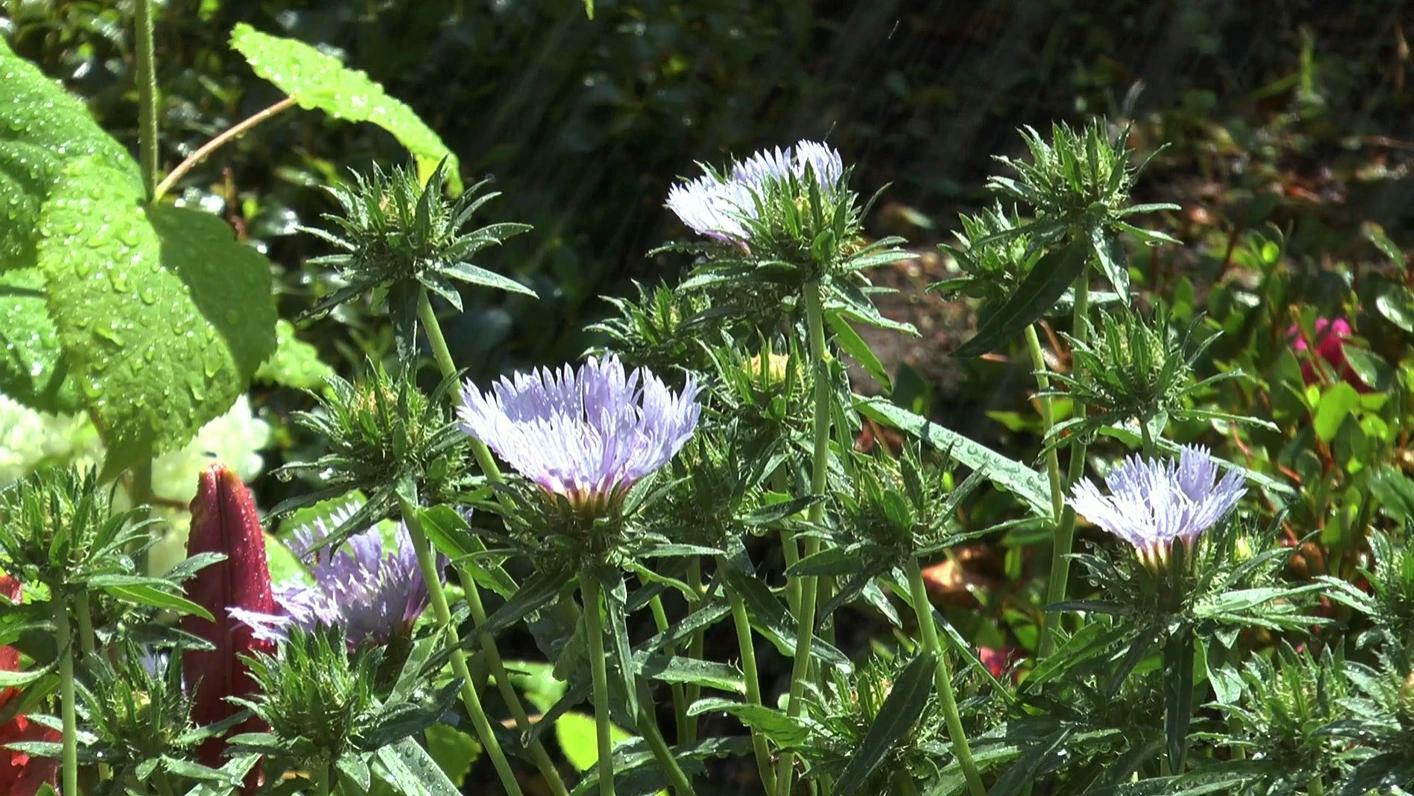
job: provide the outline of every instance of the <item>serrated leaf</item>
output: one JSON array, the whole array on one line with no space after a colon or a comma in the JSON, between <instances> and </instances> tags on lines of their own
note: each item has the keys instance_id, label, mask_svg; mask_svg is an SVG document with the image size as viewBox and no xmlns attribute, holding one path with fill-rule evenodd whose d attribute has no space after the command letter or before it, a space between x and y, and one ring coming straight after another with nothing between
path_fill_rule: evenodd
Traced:
<instances>
[{"instance_id":1,"label":"serrated leaf","mask_svg":"<svg viewBox=\"0 0 1414 796\"><path fill-rule=\"evenodd\" d=\"M382 86L360 70L348 68L336 58L300 41L265 34L241 22L232 30L230 45L243 55L257 75L273 83L305 109L320 110L339 119L375 124L393 135L416 159L420 175L424 180L446 159L449 184L455 194L463 189L457 158L434 131L406 104L388 95Z\"/></svg>"},{"instance_id":2,"label":"serrated leaf","mask_svg":"<svg viewBox=\"0 0 1414 796\"><path fill-rule=\"evenodd\" d=\"M314 390L322 387L335 372L333 368L321 360L317 349L312 345L296 338L293 324L280 318L276 323L275 330L276 343L273 355L259 366L255 374L256 380L297 389Z\"/></svg>"},{"instance_id":3,"label":"serrated leaf","mask_svg":"<svg viewBox=\"0 0 1414 796\"><path fill-rule=\"evenodd\" d=\"M431 796L461 796L457 786L453 784L431 756L413 738L406 738L398 743L380 748L375 754L377 776L402 793L416 793Z\"/></svg>"},{"instance_id":4,"label":"serrated leaf","mask_svg":"<svg viewBox=\"0 0 1414 796\"><path fill-rule=\"evenodd\" d=\"M75 413L83 409L73 379L69 378L57 332L49 316L46 301L46 285L40 271L34 268L22 268L0 273L0 392L35 410L52 413Z\"/></svg>"},{"instance_id":5,"label":"serrated leaf","mask_svg":"<svg viewBox=\"0 0 1414 796\"><path fill-rule=\"evenodd\" d=\"M720 711L732 716L748 727L761 733L778 745L787 748L797 748L808 742L811 734L809 726L803 719L789 717L784 711L766 706L717 698L699 700L688 708L688 714L693 716Z\"/></svg>"},{"instance_id":6,"label":"serrated leaf","mask_svg":"<svg viewBox=\"0 0 1414 796\"><path fill-rule=\"evenodd\" d=\"M976 471L982 472L994 485L1011 492L1028 505L1036 516L1045 518L1051 516L1048 482L1040 473L962 435L897 406L884 399L866 399L856 398L855 407L861 414L915 436L940 451L948 453L952 459Z\"/></svg>"},{"instance_id":7,"label":"serrated leaf","mask_svg":"<svg viewBox=\"0 0 1414 796\"><path fill-rule=\"evenodd\" d=\"M254 370L273 352L275 319L269 262L255 250L235 242L229 226L214 216L183 208L159 207L144 211L119 172L86 159L71 164L41 213L38 262L48 284L48 308L83 398L110 454L106 467L110 475L133 461L185 444L202 425L225 412L247 388Z\"/></svg>"},{"instance_id":8,"label":"serrated leaf","mask_svg":"<svg viewBox=\"0 0 1414 796\"><path fill-rule=\"evenodd\" d=\"M932 654L922 650L895 680L874 721L837 781L833 792L839 796L852 796L868 779L889 754L911 731L926 707L932 686L936 663Z\"/></svg>"},{"instance_id":9,"label":"serrated leaf","mask_svg":"<svg viewBox=\"0 0 1414 796\"><path fill-rule=\"evenodd\" d=\"M1067 289L1084 271L1092 250L1088 241L1083 244L1073 243L1061 249L1050 251L1037 262L1010 298L983 320L977 334L953 352L956 357L974 357L993 350L1051 310Z\"/></svg>"},{"instance_id":10,"label":"serrated leaf","mask_svg":"<svg viewBox=\"0 0 1414 796\"><path fill-rule=\"evenodd\" d=\"M96 125L85 104L42 73L37 67L14 54L6 42L0 39L0 107L4 108L5 123L0 126L0 271L35 266L37 235L41 206L62 177L64 165L73 159L89 157L112 169L112 177L133 195L140 196L143 190L137 166L124 147Z\"/></svg>"}]
</instances>

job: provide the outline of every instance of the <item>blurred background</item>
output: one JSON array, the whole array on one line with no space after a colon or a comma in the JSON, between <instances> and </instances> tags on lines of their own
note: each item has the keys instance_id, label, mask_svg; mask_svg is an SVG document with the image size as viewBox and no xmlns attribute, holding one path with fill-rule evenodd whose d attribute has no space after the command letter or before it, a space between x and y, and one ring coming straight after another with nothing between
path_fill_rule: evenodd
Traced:
<instances>
[{"instance_id":1,"label":"blurred background","mask_svg":"<svg viewBox=\"0 0 1414 796\"><path fill-rule=\"evenodd\" d=\"M1207 397L1225 410L1275 419L1280 432L1240 431L1216 423L1173 427L1177 441L1206 441L1222 455L1298 485L1285 528L1291 542L1321 527L1321 544L1295 561L1310 573L1324 571L1327 551L1358 547L1376 505L1414 504L1407 384L1414 380L1414 288L1402 254L1414 244L1414 100L1409 89L1414 8L1397 0L1190 2L1031 0L821 2L728 0L598 0L592 21L578 2L176 0L158 4L157 43L162 165L169 169L209 138L282 97L226 45L236 22L311 43L364 71L416 111L460 157L466 182L490 176L505 195L483 211L482 221L523 221L536 227L478 262L533 286L542 299L468 290L466 313L447 322L454 357L480 382L501 371L574 359L596 342L583 329L613 309L601 297L634 295L633 283L675 282L689 262L682 255L647 256L651 249L685 232L662 204L670 184L696 167L804 138L825 139L855 165L854 187L866 195L889 184L868 224L871 235L903 234L918 257L879 271L876 280L899 290L879 302L886 315L916 324L920 338L880 334L869 338L894 374L893 400L1027 462L1037 455L1029 368L1018 355L959 361L947 353L974 329L972 309L925 291L951 267L936 245L951 238L958 215L993 203L983 186L996 154L1022 154L1017 128L1105 115L1148 165L1134 191L1137 202L1176 202L1182 210L1143 218L1187 245L1129 252L1135 285L1224 336L1201 362L1200 375L1239 367L1251 376ZM328 250L298 225L319 226L334 204L323 188L374 162L395 163L407 157L384 131L294 109L219 152L187 177L179 201L220 214L277 264L282 318L294 318L330 287L326 276L304 262ZM137 137L130 11L126 3L6 0L0 30L16 50L86 100L103 126L132 147ZM211 451L238 465L267 506L303 486L261 475L314 444L289 429L287 415L312 403L304 392L264 385L156 470L158 492L179 508ZM1029 644L1029 608L1017 596L1029 553L1024 540L962 551L936 579L945 600L988 610L959 619L965 635L1001 647ZM1353 330L1350 389L1337 396L1354 422L1312 429L1316 405L1332 390L1308 396L1288 329L1319 317L1348 317ZM37 416L0 396L0 484L44 460L77 456L94 445L91 427L74 419ZM382 318L354 306L296 331L330 368L344 373L392 345ZM979 527L1010 510L1005 496L991 496L969 516Z\"/></svg>"}]
</instances>

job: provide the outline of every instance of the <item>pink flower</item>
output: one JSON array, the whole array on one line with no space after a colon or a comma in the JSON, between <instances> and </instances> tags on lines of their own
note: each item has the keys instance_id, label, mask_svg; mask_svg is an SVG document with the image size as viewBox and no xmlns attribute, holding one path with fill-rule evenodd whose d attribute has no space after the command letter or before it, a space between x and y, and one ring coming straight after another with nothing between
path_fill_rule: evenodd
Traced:
<instances>
[{"instance_id":1,"label":"pink flower","mask_svg":"<svg viewBox=\"0 0 1414 796\"><path fill-rule=\"evenodd\" d=\"M249 697L259 689L240 656L273 651L274 644L257 637L251 627L229 615L231 607L270 615L276 611L259 517L250 491L234 473L218 464L201 473L197 495L190 505L192 519L187 555L212 552L227 555L225 560L201 570L186 586L187 596L212 614L214 623L197 616L185 616L181 627L215 645L215 651L184 653L183 674L187 689L195 689L191 720L202 726L226 719L238 710L225 699L232 696ZM202 764L220 767L224 741L213 737L198 750ZM232 730L232 734L263 729L248 723ZM259 772L254 770L246 785L253 786Z\"/></svg>"},{"instance_id":2,"label":"pink flower","mask_svg":"<svg viewBox=\"0 0 1414 796\"><path fill-rule=\"evenodd\" d=\"M1316 355L1323 359L1339 377L1361 392L1371 392L1371 387L1363 382L1350 366L1344 351L1344 341L1353 335L1352 327L1345 318L1321 318L1316 319L1314 325L1314 340ZM1316 364L1308 353L1309 348L1307 340L1297 325L1293 324L1287 332L1293 350L1300 361L1304 382L1309 385L1320 381Z\"/></svg>"},{"instance_id":3,"label":"pink flower","mask_svg":"<svg viewBox=\"0 0 1414 796\"><path fill-rule=\"evenodd\" d=\"M978 647L979 658L982 663L994 677L1000 678L1011 668L1013 683L1017 680L1019 672L1014 670L1014 666L1020 659L1019 650L1011 646L1003 646L999 647Z\"/></svg>"}]
</instances>

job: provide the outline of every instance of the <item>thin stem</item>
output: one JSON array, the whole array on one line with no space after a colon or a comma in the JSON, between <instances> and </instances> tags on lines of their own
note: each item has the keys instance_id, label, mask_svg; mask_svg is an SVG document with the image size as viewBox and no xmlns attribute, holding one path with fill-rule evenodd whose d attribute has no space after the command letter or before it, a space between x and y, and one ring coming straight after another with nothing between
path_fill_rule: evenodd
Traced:
<instances>
[{"instance_id":1,"label":"thin stem","mask_svg":"<svg viewBox=\"0 0 1414 796\"><path fill-rule=\"evenodd\" d=\"M685 738L688 721L687 709L688 705L682 683L670 683L669 687L674 710L674 724L676 733L679 740ZM666 633L671 627L660 595L655 594L650 601L650 608L658 633ZM676 655L676 645L669 644L664 647L664 651L670 656Z\"/></svg>"},{"instance_id":2,"label":"thin stem","mask_svg":"<svg viewBox=\"0 0 1414 796\"><path fill-rule=\"evenodd\" d=\"M56 589L53 595L53 616L55 627L55 639L60 655L60 682L62 725L62 792L66 794L78 794L77 730L76 724L74 660L70 625L66 601L60 590Z\"/></svg>"},{"instance_id":3,"label":"thin stem","mask_svg":"<svg viewBox=\"0 0 1414 796\"><path fill-rule=\"evenodd\" d=\"M1058 604L1065 599L1076 517L1073 507L1066 506L1056 529L1047 586L1046 605ZM1083 270L1075 286L1075 301L1071 334L1077 342L1083 343L1088 339L1089 268L1088 264ZM1080 440L1071 445L1065 484L1068 489L1083 475L1087 445ZM1045 630L1040 642L1040 658L1048 655L1053 647L1059 618L1043 614ZM1084 418L1086 410L1085 404L1077 399L1073 409L1076 417Z\"/></svg>"},{"instance_id":4,"label":"thin stem","mask_svg":"<svg viewBox=\"0 0 1414 796\"><path fill-rule=\"evenodd\" d=\"M80 648L85 657L94 653L95 649L95 635L93 630L89 597L86 591L81 591L75 598L76 615Z\"/></svg>"},{"instance_id":5,"label":"thin stem","mask_svg":"<svg viewBox=\"0 0 1414 796\"><path fill-rule=\"evenodd\" d=\"M695 557L690 560L688 571L688 584L694 593L694 604L701 602L702 588L701 561ZM699 660L704 657L705 641L705 630L699 627L690 634L688 646L688 656ZM698 736L698 717L693 715L688 715L680 743L695 743ZM697 683L688 683L685 688L685 699L688 705L694 704L700 696L701 688Z\"/></svg>"},{"instance_id":6,"label":"thin stem","mask_svg":"<svg viewBox=\"0 0 1414 796\"><path fill-rule=\"evenodd\" d=\"M598 756L597 763L600 796L615 796L612 754L611 722L603 630L600 614L600 587L595 574L587 570L580 574L579 581L583 608L582 617L589 646Z\"/></svg>"},{"instance_id":7,"label":"thin stem","mask_svg":"<svg viewBox=\"0 0 1414 796\"><path fill-rule=\"evenodd\" d=\"M460 693L478 737L491 760L506 793L521 796L522 791L493 731L480 699L455 627L451 621L451 614L443 588L436 561L415 508L405 497L399 496L401 512L425 582L436 620L450 650L453 673L463 680Z\"/></svg>"},{"instance_id":8,"label":"thin stem","mask_svg":"<svg viewBox=\"0 0 1414 796\"><path fill-rule=\"evenodd\" d=\"M328 796L331 792L331 781L330 764L321 762L315 765L314 770L311 772L313 776L313 789L316 796Z\"/></svg>"},{"instance_id":9,"label":"thin stem","mask_svg":"<svg viewBox=\"0 0 1414 796\"><path fill-rule=\"evenodd\" d=\"M638 720L639 730L650 748L662 771L667 777L674 791L680 796L696 796L690 781L677 762L672 750L667 744L657 726L656 720L651 709L651 702L641 697Z\"/></svg>"},{"instance_id":10,"label":"thin stem","mask_svg":"<svg viewBox=\"0 0 1414 796\"><path fill-rule=\"evenodd\" d=\"M726 590L731 609L745 682L747 702L759 706L763 704L753 638L749 617L743 598L728 586ZM753 749L764 792L773 794L776 789L776 778L770 762L770 752L765 740L755 729L749 727ZM723 569L728 565L724 559L719 559L718 566Z\"/></svg>"},{"instance_id":11,"label":"thin stem","mask_svg":"<svg viewBox=\"0 0 1414 796\"><path fill-rule=\"evenodd\" d=\"M494 637L478 630L485 624L487 617L477 583L466 571L455 567L465 594L474 628L478 628L477 639L500 695L510 712L519 732L527 735L531 729L530 717L509 678ZM556 766L543 745L537 738L530 742L529 751L532 761L555 796L568 796L568 790Z\"/></svg>"},{"instance_id":12,"label":"thin stem","mask_svg":"<svg viewBox=\"0 0 1414 796\"><path fill-rule=\"evenodd\" d=\"M135 6L136 50L136 78L139 95L139 150L141 171L145 192L149 199L155 198L155 189L157 170L158 137L157 122L157 105L158 99L154 68L153 21L151 11L152 0L136 0Z\"/></svg>"},{"instance_id":13,"label":"thin stem","mask_svg":"<svg viewBox=\"0 0 1414 796\"><path fill-rule=\"evenodd\" d=\"M932 610L921 570L916 559L910 558L905 565L908 571L910 594L919 627L923 647L934 656L936 664L935 685L944 714L945 721L954 752L973 796L985 796L986 790L976 766L959 714L946 656L940 642L932 614Z\"/></svg>"},{"instance_id":14,"label":"thin stem","mask_svg":"<svg viewBox=\"0 0 1414 796\"><path fill-rule=\"evenodd\" d=\"M1156 453L1156 444L1147 422L1141 418L1139 423L1142 439L1142 449L1145 457L1152 459Z\"/></svg>"},{"instance_id":15,"label":"thin stem","mask_svg":"<svg viewBox=\"0 0 1414 796\"><path fill-rule=\"evenodd\" d=\"M157 184L153 194L154 201L162 197L184 176L218 149L247 132L251 129L294 105L296 100L292 97L287 97L246 118L214 137L196 150L186 158Z\"/></svg>"},{"instance_id":16,"label":"thin stem","mask_svg":"<svg viewBox=\"0 0 1414 796\"><path fill-rule=\"evenodd\" d=\"M1050 381L1048 375L1048 368L1034 323L1026 327L1025 334L1039 395L1037 399L1043 428L1042 433L1043 443L1049 437L1054 424L1054 414L1052 400L1046 393L1050 390ZM1058 449L1052 445L1046 453L1046 464L1052 507L1052 522L1058 524L1064 509L1064 486L1061 475Z\"/></svg>"},{"instance_id":17,"label":"thin stem","mask_svg":"<svg viewBox=\"0 0 1414 796\"><path fill-rule=\"evenodd\" d=\"M418 313L440 372L444 378L450 378L458 372L451 355L444 336L426 290L422 289L419 296ZM474 437L470 437L469 441L473 455L487 480L494 484L504 483L504 477L486 445Z\"/></svg>"},{"instance_id":18,"label":"thin stem","mask_svg":"<svg viewBox=\"0 0 1414 796\"><path fill-rule=\"evenodd\" d=\"M826 361L823 307L819 283L812 281L803 286L802 301L806 313L813 386L813 439L810 495L821 496L825 491L828 462L831 421L828 370ZM820 579L814 576L805 576L800 579L801 585L799 612L797 618L798 631L794 651L787 714L793 719L800 715L813 644L817 594ZM783 796L790 794L794 772L794 754L785 751L781 757L777 772L777 793ZM815 502L809 509L807 517L811 525L818 525L823 518L824 502ZM820 551L819 537L811 536L805 539L803 557L808 557Z\"/></svg>"}]
</instances>

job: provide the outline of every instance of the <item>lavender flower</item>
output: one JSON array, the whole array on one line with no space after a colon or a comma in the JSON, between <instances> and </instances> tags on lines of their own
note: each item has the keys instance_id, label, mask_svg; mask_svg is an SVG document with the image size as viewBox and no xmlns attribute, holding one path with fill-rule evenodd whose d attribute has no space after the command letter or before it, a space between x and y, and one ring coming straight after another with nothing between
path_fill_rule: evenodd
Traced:
<instances>
[{"instance_id":1,"label":"lavender flower","mask_svg":"<svg viewBox=\"0 0 1414 796\"><path fill-rule=\"evenodd\" d=\"M1184 446L1177 461L1145 460L1133 455L1105 477L1111 494L1107 498L1088 478L1077 485L1070 499L1070 505L1079 513L1106 531L1127 541L1139 551L1142 558L1156 562L1164 558L1176 538L1191 547L1199 535L1222 519L1245 493L1240 474L1230 473L1218 480L1217 463L1203 447Z\"/></svg>"},{"instance_id":2,"label":"lavender flower","mask_svg":"<svg viewBox=\"0 0 1414 796\"><path fill-rule=\"evenodd\" d=\"M725 177L704 167L704 176L671 186L666 204L687 226L698 233L727 243L744 244L748 237L746 224L756 216L756 196L771 182L793 177L803 181L811 174L824 192L836 187L844 175L843 161L838 151L822 143L802 140L792 147L761 150L745 160L736 163Z\"/></svg>"},{"instance_id":3,"label":"lavender flower","mask_svg":"<svg viewBox=\"0 0 1414 796\"><path fill-rule=\"evenodd\" d=\"M575 372L568 364L558 372L547 369L502 378L484 395L469 382L464 386L459 426L468 434L488 445L519 472L550 493L562 496L577 508L596 510L621 497L628 487L667 463L690 438L700 415L697 381L690 376L681 394L676 394L644 367L627 374L617 357L601 361L591 358Z\"/></svg>"},{"instance_id":4,"label":"lavender flower","mask_svg":"<svg viewBox=\"0 0 1414 796\"><path fill-rule=\"evenodd\" d=\"M343 627L351 647L369 641L384 643L394 635L407 635L428 602L428 593L406 528L400 525L396 533L396 549L385 552L381 533L376 526L351 537L333 552L317 550L319 543L350 516L358 506L349 505L297 531L292 549L300 558L310 561L315 585L293 584L276 588L274 597L279 612L274 615L232 608L229 614L253 628L257 638L283 642L291 625L310 631L318 624Z\"/></svg>"}]
</instances>

